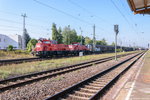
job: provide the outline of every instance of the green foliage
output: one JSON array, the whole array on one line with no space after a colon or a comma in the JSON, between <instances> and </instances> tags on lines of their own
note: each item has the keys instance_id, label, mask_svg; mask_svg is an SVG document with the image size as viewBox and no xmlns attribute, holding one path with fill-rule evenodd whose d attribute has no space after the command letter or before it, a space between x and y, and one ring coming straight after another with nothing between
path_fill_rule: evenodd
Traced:
<instances>
[{"instance_id":1,"label":"green foliage","mask_svg":"<svg viewBox=\"0 0 150 100\"><path fill-rule=\"evenodd\" d=\"M59 27L58 32L59 33L58 36L58 44L64 43L62 41L63 39L61 27Z\"/></svg>"},{"instance_id":2,"label":"green foliage","mask_svg":"<svg viewBox=\"0 0 150 100\"><path fill-rule=\"evenodd\" d=\"M27 47L27 51L31 52L32 50L35 46L38 41L36 39L32 39L28 42Z\"/></svg>"},{"instance_id":3,"label":"green foliage","mask_svg":"<svg viewBox=\"0 0 150 100\"><path fill-rule=\"evenodd\" d=\"M115 44L116 43L112 42L111 46L115 46Z\"/></svg>"},{"instance_id":4,"label":"green foliage","mask_svg":"<svg viewBox=\"0 0 150 100\"><path fill-rule=\"evenodd\" d=\"M65 27L62 32L63 40L64 45L65 44L69 44L69 35L67 34L70 34L70 28L69 27Z\"/></svg>"},{"instance_id":5,"label":"green foliage","mask_svg":"<svg viewBox=\"0 0 150 100\"><path fill-rule=\"evenodd\" d=\"M73 28L73 31L70 27L70 26L66 27L65 27L62 32L63 39L63 43L66 44L70 44L74 42L78 42L77 40L77 36L78 37L76 32Z\"/></svg>"},{"instance_id":6,"label":"green foliage","mask_svg":"<svg viewBox=\"0 0 150 100\"><path fill-rule=\"evenodd\" d=\"M25 40L25 44L27 47L27 45L31 38L29 34L28 35L26 28L25 31L23 35Z\"/></svg>"},{"instance_id":7,"label":"green foliage","mask_svg":"<svg viewBox=\"0 0 150 100\"><path fill-rule=\"evenodd\" d=\"M123 49L117 49L117 52L123 52Z\"/></svg>"},{"instance_id":8,"label":"green foliage","mask_svg":"<svg viewBox=\"0 0 150 100\"><path fill-rule=\"evenodd\" d=\"M52 26L52 40L56 40L58 44L62 43L62 37L63 39L61 32L62 32L60 27L57 31L57 28L55 23L53 23Z\"/></svg>"},{"instance_id":9,"label":"green foliage","mask_svg":"<svg viewBox=\"0 0 150 100\"><path fill-rule=\"evenodd\" d=\"M87 45L88 44L92 44L93 43L93 39L92 41L89 37L85 37L85 44Z\"/></svg>"},{"instance_id":10,"label":"green foliage","mask_svg":"<svg viewBox=\"0 0 150 100\"><path fill-rule=\"evenodd\" d=\"M96 44L99 45L103 45L102 41L98 40L100 41L96 41Z\"/></svg>"},{"instance_id":11,"label":"green foliage","mask_svg":"<svg viewBox=\"0 0 150 100\"><path fill-rule=\"evenodd\" d=\"M81 40L82 38L82 43L84 46L85 42L85 37L84 39L83 35L81 39L81 35L79 36L77 36L77 42L80 43L81 43Z\"/></svg>"},{"instance_id":12,"label":"green foliage","mask_svg":"<svg viewBox=\"0 0 150 100\"><path fill-rule=\"evenodd\" d=\"M52 25L52 40L56 40L57 42L58 32L56 26L56 24L54 22Z\"/></svg>"},{"instance_id":13,"label":"green foliage","mask_svg":"<svg viewBox=\"0 0 150 100\"><path fill-rule=\"evenodd\" d=\"M102 45L107 45L107 43L105 39L104 38L100 41L102 41Z\"/></svg>"},{"instance_id":14,"label":"green foliage","mask_svg":"<svg viewBox=\"0 0 150 100\"><path fill-rule=\"evenodd\" d=\"M96 41L96 44L99 45L107 45L107 43L105 39L104 38L101 40Z\"/></svg>"},{"instance_id":15,"label":"green foliage","mask_svg":"<svg viewBox=\"0 0 150 100\"><path fill-rule=\"evenodd\" d=\"M7 48L8 51L13 51L13 46L11 45L10 44Z\"/></svg>"},{"instance_id":16,"label":"green foliage","mask_svg":"<svg viewBox=\"0 0 150 100\"><path fill-rule=\"evenodd\" d=\"M70 39L70 44L74 42L78 42L77 39L78 38L77 33L74 28L72 31L71 29L69 36L70 34L69 38L70 37L69 41Z\"/></svg>"},{"instance_id":17,"label":"green foliage","mask_svg":"<svg viewBox=\"0 0 150 100\"><path fill-rule=\"evenodd\" d=\"M82 42L83 45L92 44L93 44L93 40L88 37L84 37L82 36L83 37L81 38L81 35L77 35L77 33L75 29L71 29L70 26L71 25L69 25L63 28L65 29L61 30L60 26L58 30L57 29L56 25L54 22L52 25L52 40L56 40L58 44L63 43L64 44L68 44L66 45L71 44L75 42L81 43L81 39L82 39ZM99 45L108 45L105 39L104 38L101 40L96 41L96 44Z\"/></svg>"}]
</instances>

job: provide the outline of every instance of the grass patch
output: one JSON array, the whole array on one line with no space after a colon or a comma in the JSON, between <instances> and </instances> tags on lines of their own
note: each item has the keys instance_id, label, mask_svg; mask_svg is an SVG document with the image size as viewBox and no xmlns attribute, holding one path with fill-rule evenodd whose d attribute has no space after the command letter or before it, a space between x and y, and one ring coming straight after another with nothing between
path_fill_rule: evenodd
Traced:
<instances>
[{"instance_id":1,"label":"grass patch","mask_svg":"<svg viewBox=\"0 0 150 100\"><path fill-rule=\"evenodd\" d=\"M27 52L22 50L6 51L0 50L0 60L5 59L10 59L23 58L27 58L32 57L34 56L30 55L31 54Z\"/></svg>"},{"instance_id":2,"label":"grass patch","mask_svg":"<svg viewBox=\"0 0 150 100\"><path fill-rule=\"evenodd\" d=\"M93 60L100 59L105 57L114 56L114 53L109 53L107 54L102 54L90 55L79 57L66 58L58 59L54 59L42 61L30 62L23 63L19 64L14 64L10 65L0 66L0 79L4 79L9 77L12 76L20 75L30 73L46 70L50 69L57 68L69 65L76 64L82 62ZM118 54L133 53L131 52L123 52L122 53L118 53Z\"/></svg>"}]
</instances>

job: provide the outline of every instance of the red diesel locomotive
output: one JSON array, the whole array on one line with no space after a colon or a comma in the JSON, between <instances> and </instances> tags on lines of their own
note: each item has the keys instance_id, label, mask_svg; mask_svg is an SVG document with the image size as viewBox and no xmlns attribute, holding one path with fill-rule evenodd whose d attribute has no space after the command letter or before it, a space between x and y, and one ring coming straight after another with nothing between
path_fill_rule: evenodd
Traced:
<instances>
[{"instance_id":1,"label":"red diesel locomotive","mask_svg":"<svg viewBox=\"0 0 150 100\"><path fill-rule=\"evenodd\" d=\"M85 54L90 53L89 49L85 46L78 43L74 43L70 45L61 44L57 44L57 42L55 41L44 39L39 39L37 44L36 45L34 51L33 49L33 54L40 57L47 57L55 55L70 55L68 54L78 55L80 51L81 52L85 53L87 53Z\"/></svg>"}]
</instances>

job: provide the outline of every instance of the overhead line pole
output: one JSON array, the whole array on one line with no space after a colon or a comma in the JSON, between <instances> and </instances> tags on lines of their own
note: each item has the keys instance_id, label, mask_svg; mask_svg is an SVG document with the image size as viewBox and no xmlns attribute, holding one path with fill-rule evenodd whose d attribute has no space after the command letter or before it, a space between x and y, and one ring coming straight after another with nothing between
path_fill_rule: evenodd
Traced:
<instances>
[{"instance_id":1,"label":"overhead line pole","mask_svg":"<svg viewBox=\"0 0 150 100\"><path fill-rule=\"evenodd\" d=\"M25 21L26 16L27 18L26 14L22 14L21 16L23 17L23 30L22 43L22 49L25 50L26 46L25 34L26 34Z\"/></svg>"}]
</instances>

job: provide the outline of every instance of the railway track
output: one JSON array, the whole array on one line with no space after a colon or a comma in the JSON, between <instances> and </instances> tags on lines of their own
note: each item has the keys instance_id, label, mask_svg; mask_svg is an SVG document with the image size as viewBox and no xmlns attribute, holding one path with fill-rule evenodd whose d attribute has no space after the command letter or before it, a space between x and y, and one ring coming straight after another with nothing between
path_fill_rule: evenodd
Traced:
<instances>
[{"instance_id":1,"label":"railway track","mask_svg":"<svg viewBox=\"0 0 150 100\"><path fill-rule=\"evenodd\" d=\"M54 95L47 98L45 99L48 100L96 100L101 98L105 93L119 78L124 73L135 63L137 62L139 58L143 56L144 53L140 53L126 60L121 62L122 63L116 64L116 65L101 72L76 84Z\"/></svg>"},{"instance_id":2,"label":"railway track","mask_svg":"<svg viewBox=\"0 0 150 100\"><path fill-rule=\"evenodd\" d=\"M13 88L19 87L24 85L28 84L44 79L52 77L66 73L80 69L92 66L93 64L97 64L112 60L113 58L114 60L114 55L113 57L109 57L101 59L91 61L77 64L64 67L60 68L53 69L40 72L32 73L33 74L28 74L24 75L11 78L3 80L0 81L0 93L10 89ZM120 57L125 56L130 54L125 54L123 55L118 55L118 57Z\"/></svg>"},{"instance_id":3,"label":"railway track","mask_svg":"<svg viewBox=\"0 0 150 100\"><path fill-rule=\"evenodd\" d=\"M0 60L0 66L4 65L13 64L17 64L27 62L40 61L44 60L48 60L52 59L52 58L41 58L36 57L32 58L24 58L16 59L12 59ZM53 59L57 59L61 58L64 59L62 58L76 57L75 55L70 55L66 57L58 56L52 57L54 58ZM130 54L130 53L129 52L129 54Z\"/></svg>"}]
</instances>

